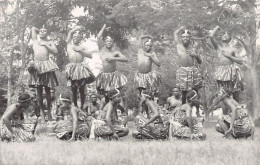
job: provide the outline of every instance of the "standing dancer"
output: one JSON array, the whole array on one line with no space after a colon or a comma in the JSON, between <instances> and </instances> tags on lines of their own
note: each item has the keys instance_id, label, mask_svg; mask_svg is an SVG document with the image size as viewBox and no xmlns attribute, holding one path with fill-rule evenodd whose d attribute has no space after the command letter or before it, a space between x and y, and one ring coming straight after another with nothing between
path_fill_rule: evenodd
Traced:
<instances>
[{"instance_id":1,"label":"standing dancer","mask_svg":"<svg viewBox=\"0 0 260 165\"><path fill-rule=\"evenodd\" d=\"M69 58L70 63L66 65L66 76L68 80L67 86L71 86L72 94L72 99L75 106L79 106L77 104L77 92L79 89L81 104L80 109L83 109L83 107L85 99L85 85L88 84L92 83L95 79L94 75L93 74L90 70L88 65L87 64L82 61L84 61L84 57L92 58L92 55L90 51L82 44L81 43L82 38L82 34L78 31L83 29L83 27L77 26L71 30L69 31L66 42L67 42L67 50Z\"/></svg>"},{"instance_id":2,"label":"standing dancer","mask_svg":"<svg viewBox=\"0 0 260 165\"><path fill-rule=\"evenodd\" d=\"M188 91L192 89L197 91L202 87L202 76L199 70L196 66L195 63L201 64L202 62L201 58L200 57L197 52L196 47L192 44L190 39L191 35L189 31L188 30L184 30L184 26L175 31L174 37L177 45L177 53L179 58L179 62L178 60L180 66L176 73L176 86L179 87L182 92L182 104L186 103L186 95ZM181 35L181 41L179 41L178 33L182 32Z\"/></svg>"},{"instance_id":3,"label":"standing dancer","mask_svg":"<svg viewBox=\"0 0 260 165\"><path fill-rule=\"evenodd\" d=\"M108 35L105 39L105 47L102 48L100 52L103 68L103 72L102 72L97 76L96 83L97 90L101 93L105 93L112 90L118 89L122 89L122 88L127 82L127 78L121 73L117 71L117 64L116 66L117 61L122 62L127 62L128 60L121 52L114 50L114 40L109 36ZM105 29L105 24L102 29ZM101 31L102 32L105 30ZM100 35L102 34L101 32Z\"/></svg>"},{"instance_id":4,"label":"standing dancer","mask_svg":"<svg viewBox=\"0 0 260 165\"><path fill-rule=\"evenodd\" d=\"M233 64L243 64L243 63L242 59L238 57L236 48L230 46L231 38L231 37L226 31L225 33L221 38L222 43L218 43L215 38L215 33L216 35L217 30L221 30L219 26L216 26L212 31L211 35L210 33L210 38L213 45L216 50L218 50L218 66L215 72L215 78L217 82L219 90L219 97L223 94L231 92L233 96L234 99L238 102L240 102L239 94L243 89L243 84L242 82L243 76L238 66Z\"/></svg>"},{"instance_id":5,"label":"standing dancer","mask_svg":"<svg viewBox=\"0 0 260 165\"><path fill-rule=\"evenodd\" d=\"M161 65L156 53L152 50L152 37L147 35L145 35L141 37L141 44L142 48L138 51L138 73L135 74L135 78L134 80L137 85L137 89L138 88L141 94L142 90L147 90L145 89L152 91L153 93L158 92L159 88L161 84L161 80L159 75L154 71L152 71L152 65L153 63L159 67Z\"/></svg>"},{"instance_id":6,"label":"standing dancer","mask_svg":"<svg viewBox=\"0 0 260 165\"><path fill-rule=\"evenodd\" d=\"M29 87L33 87L37 88L37 99L39 103L40 108L40 112L42 120L44 120L46 114L44 114L43 101L43 86L45 89L47 103L48 115L48 120L52 120L51 111L50 113L51 101L51 96L50 89L53 88L58 85L57 77L56 76L55 71L59 69L57 65L53 61L49 59L49 53L57 54L59 52L58 51L53 41L47 39L47 31L44 27L40 29L40 30L34 27L33 26L32 30L33 52L34 50L34 61L29 62L29 63L27 68L30 74L29 81L28 80ZM37 32L39 32L39 36L37 36Z\"/></svg>"},{"instance_id":7,"label":"standing dancer","mask_svg":"<svg viewBox=\"0 0 260 165\"><path fill-rule=\"evenodd\" d=\"M155 93L159 91L159 87L161 86L161 80L159 75L154 71L152 71L152 65L153 63L157 65L159 67L161 65L156 53L152 50L152 36L146 35L145 35L141 37L141 48L138 52L138 71L135 75L135 76L134 80L140 93L138 94L141 94L142 90L150 90L152 93L152 98L153 98ZM148 118L150 117L148 112L148 108L144 103L143 106Z\"/></svg>"}]
</instances>

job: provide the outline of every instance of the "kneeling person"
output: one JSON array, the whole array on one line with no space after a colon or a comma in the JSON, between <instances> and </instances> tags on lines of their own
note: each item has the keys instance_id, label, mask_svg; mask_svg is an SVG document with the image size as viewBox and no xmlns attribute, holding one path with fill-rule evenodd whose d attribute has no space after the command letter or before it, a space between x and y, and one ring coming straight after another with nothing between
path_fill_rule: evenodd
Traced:
<instances>
[{"instance_id":1,"label":"kneeling person","mask_svg":"<svg viewBox=\"0 0 260 165\"><path fill-rule=\"evenodd\" d=\"M168 128L169 130L168 124L164 124L160 115L159 114L158 106L151 98L151 91L142 91L142 92L139 96L140 99L139 108L142 108L144 103L151 111L152 112L148 111L149 115L151 115L151 117L149 120L140 115L137 115L140 113L137 111L138 112L134 112L133 116L136 116L134 120L137 129L133 133L133 137L139 139L145 138L146 139L166 139L168 136Z\"/></svg>"},{"instance_id":2,"label":"kneeling person","mask_svg":"<svg viewBox=\"0 0 260 165\"><path fill-rule=\"evenodd\" d=\"M27 122L25 121L23 116L23 112L28 109L31 104L31 98L29 94L22 93L18 98L18 103L15 103L9 106L1 118L0 123L0 135L1 141L5 141L10 142L8 141L21 142L30 142L35 141L34 132L36 125L36 120L33 122Z\"/></svg>"},{"instance_id":3,"label":"kneeling person","mask_svg":"<svg viewBox=\"0 0 260 165\"><path fill-rule=\"evenodd\" d=\"M108 92L109 101L105 106L102 113L102 120L105 121L105 124L95 129L94 132L96 137L109 138L113 137L114 138L119 139L117 138L122 137L128 135L129 131L129 129L121 125L117 124L117 118L116 114L117 106L120 102L121 100L120 91L118 89Z\"/></svg>"},{"instance_id":4,"label":"kneeling person","mask_svg":"<svg viewBox=\"0 0 260 165\"><path fill-rule=\"evenodd\" d=\"M198 128L202 127L202 123L199 123L197 119L193 118L192 117L192 108L194 104L196 101L197 93L194 89L190 91L189 90L186 96L186 101L187 103L175 108L172 113L172 115L170 119L170 136L171 138L184 139L201 140L205 140L206 136L206 134L202 132L202 130Z\"/></svg>"},{"instance_id":5,"label":"kneeling person","mask_svg":"<svg viewBox=\"0 0 260 165\"><path fill-rule=\"evenodd\" d=\"M82 140L88 138L89 134L89 125L87 122L83 121L79 121L78 117L82 114L86 117L88 116L78 108L71 103L70 97L66 95L66 96L61 97L61 95L59 99L60 107L60 111L63 116L64 116L64 120L60 120L55 127L55 131L57 138L61 139L62 140L66 140L73 141L77 139Z\"/></svg>"},{"instance_id":6,"label":"kneeling person","mask_svg":"<svg viewBox=\"0 0 260 165\"><path fill-rule=\"evenodd\" d=\"M240 138L246 138L251 137L253 140L254 130L254 124L252 120L249 116L246 107L240 104L236 101L228 96L221 96L223 97L221 102L229 109L230 114L221 116L219 118L218 123L216 126L216 130L221 133L224 134L224 137L231 138L239 139Z\"/></svg>"}]
</instances>

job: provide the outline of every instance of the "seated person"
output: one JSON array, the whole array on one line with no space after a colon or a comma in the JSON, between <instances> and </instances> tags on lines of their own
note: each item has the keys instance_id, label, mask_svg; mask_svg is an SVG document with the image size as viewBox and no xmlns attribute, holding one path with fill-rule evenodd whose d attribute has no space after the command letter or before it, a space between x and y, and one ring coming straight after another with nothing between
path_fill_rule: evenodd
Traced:
<instances>
[{"instance_id":1,"label":"seated person","mask_svg":"<svg viewBox=\"0 0 260 165\"><path fill-rule=\"evenodd\" d=\"M170 118L170 130L169 134L170 138L184 139L201 140L205 140L206 136L206 134L202 132L202 130L198 129L202 127L202 123L197 122L201 120L197 120L194 118L192 118L192 109L194 102L195 100L196 102L197 92L194 90L189 90L186 96L186 103L182 105L177 107L173 110L172 115Z\"/></svg>"},{"instance_id":2,"label":"seated person","mask_svg":"<svg viewBox=\"0 0 260 165\"><path fill-rule=\"evenodd\" d=\"M96 137L106 138L110 139L113 138L117 139L120 137L122 137L128 135L129 131L129 129L117 123L117 106L121 101L121 94L119 90L118 89L114 89L116 90L109 91L107 95L109 99L109 101L105 106L103 109L102 113L101 118L105 123L105 124L97 128L95 128L94 132Z\"/></svg>"},{"instance_id":3,"label":"seated person","mask_svg":"<svg viewBox=\"0 0 260 165\"><path fill-rule=\"evenodd\" d=\"M59 101L59 116L63 116L63 120L58 121L56 125L54 130L58 139L64 140L73 141L77 139L82 140L88 138L89 134L89 124L87 121L79 120L79 117L82 116L87 117L87 115L77 107L76 106L72 104L70 99L69 94L64 94L64 96L60 96Z\"/></svg>"},{"instance_id":4,"label":"seated person","mask_svg":"<svg viewBox=\"0 0 260 165\"><path fill-rule=\"evenodd\" d=\"M240 104L229 96L229 94L224 94L219 101L226 106L230 113L226 115L220 116L219 115L218 123L216 126L216 130L222 134L224 134L224 137L229 138L233 138L237 139L242 138L246 138L251 137L253 140L254 132L254 124L251 118L248 114L248 111L245 106ZM220 103L214 102L213 103L214 105L218 104Z\"/></svg>"},{"instance_id":5,"label":"seated person","mask_svg":"<svg viewBox=\"0 0 260 165\"><path fill-rule=\"evenodd\" d=\"M95 118L98 116L95 116L96 112L100 110L100 105L101 104L97 103L97 95L94 93L90 95L90 102L88 102L88 103L84 105L83 110L84 111L86 112L88 116L91 116Z\"/></svg>"},{"instance_id":6,"label":"seated person","mask_svg":"<svg viewBox=\"0 0 260 165\"><path fill-rule=\"evenodd\" d=\"M181 105L182 105L181 97L180 93L180 89L178 87L174 87L172 92L172 96L168 97L166 101L165 108L167 110L166 113L166 119L168 120L171 115L172 111L177 107Z\"/></svg>"},{"instance_id":7,"label":"seated person","mask_svg":"<svg viewBox=\"0 0 260 165\"><path fill-rule=\"evenodd\" d=\"M130 118L132 117L135 123L136 129L132 134L134 138L139 139L143 139L141 138L148 139L166 139L168 135L169 124L164 124L161 117L159 113L158 106L152 99L151 94L152 96L152 91L143 90L139 96L140 100L139 105L139 110L133 112L132 116L129 116L128 120L132 119ZM148 112L151 117L149 118L151 119L147 119L141 115L140 116L140 111L143 106L143 104L148 107L149 111Z\"/></svg>"},{"instance_id":8,"label":"seated person","mask_svg":"<svg viewBox=\"0 0 260 165\"><path fill-rule=\"evenodd\" d=\"M25 122L23 115L23 111L24 112L29 109L29 107L31 103L31 98L29 94L25 93L21 93L18 98L18 103L13 103L12 105L8 106L6 110L1 118L0 123L0 133L1 141L5 141L10 142L8 141L23 142L30 142L35 141L34 132L36 125L36 120L35 120L31 122Z\"/></svg>"}]
</instances>

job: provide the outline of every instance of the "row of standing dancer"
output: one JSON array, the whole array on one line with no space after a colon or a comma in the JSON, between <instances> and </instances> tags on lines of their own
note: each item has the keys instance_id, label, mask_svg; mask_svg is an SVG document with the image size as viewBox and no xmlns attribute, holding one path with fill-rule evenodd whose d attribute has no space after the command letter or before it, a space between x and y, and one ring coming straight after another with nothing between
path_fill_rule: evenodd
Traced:
<instances>
[{"instance_id":1,"label":"row of standing dancer","mask_svg":"<svg viewBox=\"0 0 260 165\"><path fill-rule=\"evenodd\" d=\"M159 74L152 70L152 64L159 66L161 65L156 52L152 49L153 43L152 36L147 35L140 37L141 47L138 52L138 71L135 75L135 82L138 89L139 107L133 114L127 116L123 122L123 125L117 123L116 109L121 100L121 90L127 83L127 78L121 73L117 71L116 62L127 62L128 60L125 55L114 49L114 42L111 36L103 37L105 46L100 49L100 55L103 67L103 70L96 78L89 68L83 61L85 57L92 58L92 53L82 42L82 34L79 32L85 27L77 26L70 30L66 39L69 62L66 66L65 72L67 79L67 85L71 87L72 95L72 103L69 95L61 95L59 99L60 108L62 112L68 112L70 120L56 126L57 137L61 139L73 140L91 136L100 137L112 137L116 138L124 136L128 134L128 128L124 126L127 121L134 120L137 128L133 133L134 138L165 139L170 135L172 137L203 140L207 136L198 129L198 122L191 117L191 109L198 97L198 91L202 86L202 76L197 65L202 63L201 57L198 53L197 48L191 43L191 33L183 27L176 30L174 36L175 42L177 46L178 64L179 66L176 72L176 85L181 91L182 98L180 102L170 103L168 118L164 121L159 114L158 105L152 100L161 85L161 80ZM239 104L239 93L243 88L241 69L233 63L242 64L243 62L237 55L237 51L229 45L231 38L227 32L222 36L220 44L215 38L215 33L220 29L218 26L211 31L209 39L213 45L218 51L218 66L214 76L217 82L219 89L218 96L214 101L213 107L221 103L225 104L232 113L221 118L217 126L217 130L227 136L240 137L247 137L252 134L252 121L247 114L247 109ZM34 56L34 61L30 61L27 68L30 74L29 83L29 87L33 87L37 89L37 99L39 103L41 118L43 121L48 114L48 119L52 121L52 116L50 112L51 106L51 101L50 92L58 83L55 72L59 69L55 62L49 59L49 53L55 54L59 53L53 41L47 39L47 29L43 28L39 29L32 27L32 36ZM105 105L99 115L94 119L85 114L82 110L84 105L85 97L85 85L93 82L96 81L96 87L98 92L105 95ZM22 94L18 99L18 103L7 108L8 111L1 117L1 136L4 140L7 131L12 137L16 137L14 131L10 124L9 119L15 112L29 106L30 100L30 95L26 94ZM241 119L248 124L239 127L237 133L235 133L236 123L236 119ZM43 88L45 89L48 113L44 114L43 99ZM100 41L106 28L105 24L97 35L98 40ZM79 115L86 116L88 122L81 123L78 119ZM148 118L145 118L140 115L141 108L146 110ZM77 94L79 90L81 102L80 108L78 108L77 101ZM19 133L23 132L21 128ZM31 133L29 137L33 137Z\"/></svg>"}]
</instances>

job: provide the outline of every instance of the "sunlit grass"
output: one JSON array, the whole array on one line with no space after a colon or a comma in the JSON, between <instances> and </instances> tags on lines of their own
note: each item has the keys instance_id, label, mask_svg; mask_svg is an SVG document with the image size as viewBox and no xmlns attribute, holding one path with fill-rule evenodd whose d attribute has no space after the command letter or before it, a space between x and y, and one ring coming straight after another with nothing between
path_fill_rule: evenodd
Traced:
<instances>
[{"instance_id":1,"label":"sunlit grass","mask_svg":"<svg viewBox=\"0 0 260 165\"><path fill-rule=\"evenodd\" d=\"M70 143L58 140L54 138L45 136L38 136L36 143L1 143L1 164L6 165L27 165L34 164L38 165L67 164L80 165L84 164L88 165L97 164L105 164L103 165L117 164L121 165L126 164L144 164L142 165L151 164L161 165L168 164L176 164L180 165L185 164L196 164L200 165L207 164L251 165L255 165L260 164L260 128L256 129L255 140L231 140L223 139L221 135L215 132L214 128L206 128L207 137L206 141L185 141L181 140L173 141L140 141L133 139L130 135L117 141L78 141Z\"/></svg>"}]
</instances>

